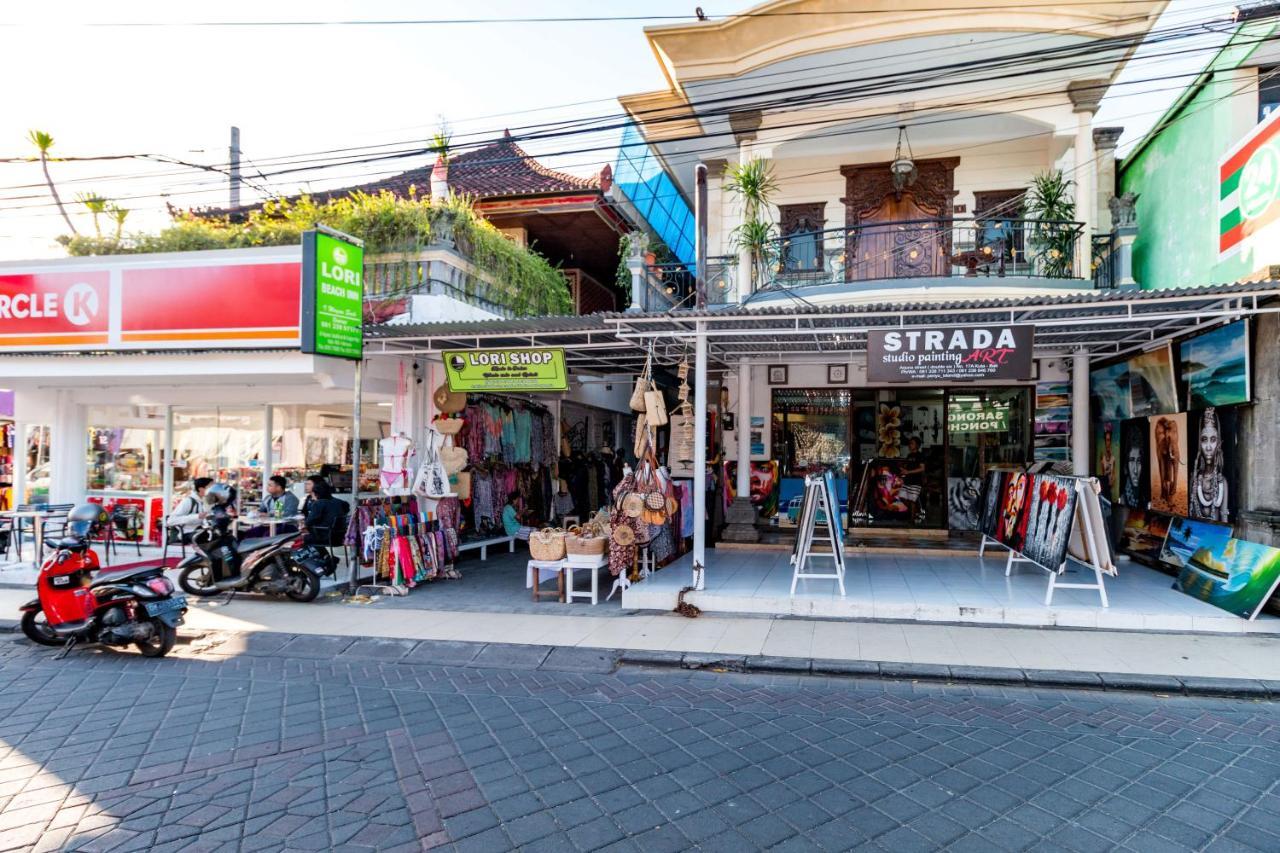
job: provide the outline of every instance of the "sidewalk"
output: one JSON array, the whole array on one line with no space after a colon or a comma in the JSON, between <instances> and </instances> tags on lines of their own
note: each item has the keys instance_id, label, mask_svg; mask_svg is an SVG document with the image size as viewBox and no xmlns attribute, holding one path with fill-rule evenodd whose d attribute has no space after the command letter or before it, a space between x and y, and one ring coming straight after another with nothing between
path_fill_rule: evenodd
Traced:
<instances>
[{"instance_id":1,"label":"sidewalk","mask_svg":"<svg viewBox=\"0 0 1280 853\"><path fill-rule=\"evenodd\" d=\"M230 603L197 601L188 614L184 632L285 633L289 634L455 641L666 652L708 653L729 657L756 656L767 657L1094 673L1098 672L1280 681L1280 638L1258 636L1120 632L903 623L708 616L692 619L673 614L648 612L610 616L526 614L390 609L377 600L365 603L330 600L306 604L239 597ZM33 597L33 590L0 589L0 620L17 620L19 606Z\"/></svg>"}]
</instances>

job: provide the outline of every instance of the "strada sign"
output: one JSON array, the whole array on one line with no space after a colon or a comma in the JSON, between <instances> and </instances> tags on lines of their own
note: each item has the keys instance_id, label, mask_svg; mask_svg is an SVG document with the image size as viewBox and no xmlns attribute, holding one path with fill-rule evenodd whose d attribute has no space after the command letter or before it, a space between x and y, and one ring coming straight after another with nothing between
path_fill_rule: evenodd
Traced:
<instances>
[{"instance_id":1,"label":"strada sign","mask_svg":"<svg viewBox=\"0 0 1280 853\"><path fill-rule=\"evenodd\" d=\"M0 352L91 351L258 348L299 348L300 299L298 254L271 249L236 252L195 252L178 255L132 255L98 259L0 265Z\"/></svg>"},{"instance_id":2,"label":"strada sign","mask_svg":"<svg viewBox=\"0 0 1280 853\"><path fill-rule=\"evenodd\" d=\"M1004 326L879 330L868 331L867 374L869 382L1008 380L1025 381L1031 379L1034 342L1034 327L1029 325L1008 325Z\"/></svg>"}]
</instances>

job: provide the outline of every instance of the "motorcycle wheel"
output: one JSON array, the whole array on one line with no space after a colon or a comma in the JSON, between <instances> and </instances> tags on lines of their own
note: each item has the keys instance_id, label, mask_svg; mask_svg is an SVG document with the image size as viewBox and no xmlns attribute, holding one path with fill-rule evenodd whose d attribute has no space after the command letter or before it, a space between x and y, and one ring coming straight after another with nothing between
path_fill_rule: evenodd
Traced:
<instances>
[{"instance_id":1,"label":"motorcycle wheel","mask_svg":"<svg viewBox=\"0 0 1280 853\"><path fill-rule=\"evenodd\" d=\"M290 571L289 584L285 594L295 601L304 602L313 601L318 595L320 591L320 582L318 576L312 571L304 567L299 566Z\"/></svg>"},{"instance_id":2,"label":"motorcycle wheel","mask_svg":"<svg viewBox=\"0 0 1280 853\"><path fill-rule=\"evenodd\" d=\"M144 657L153 658L162 657L172 650L176 643L177 637L176 628L158 619L152 619L150 623L153 629L152 639L145 641L136 641L135 645Z\"/></svg>"},{"instance_id":3,"label":"motorcycle wheel","mask_svg":"<svg viewBox=\"0 0 1280 853\"><path fill-rule=\"evenodd\" d=\"M197 564L186 568L179 574L179 585L185 592L198 597L209 597L217 595L221 592L213 584L211 566Z\"/></svg>"},{"instance_id":4,"label":"motorcycle wheel","mask_svg":"<svg viewBox=\"0 0 1280 853\"><path fill-rule=\"evenodd\" d=\"M45 618L42 610L24 612L21 621L21 628L23 632L31 641L40 645L55 647L64 645L65 641L57 637Z\"/></svg>"}]
</instances>

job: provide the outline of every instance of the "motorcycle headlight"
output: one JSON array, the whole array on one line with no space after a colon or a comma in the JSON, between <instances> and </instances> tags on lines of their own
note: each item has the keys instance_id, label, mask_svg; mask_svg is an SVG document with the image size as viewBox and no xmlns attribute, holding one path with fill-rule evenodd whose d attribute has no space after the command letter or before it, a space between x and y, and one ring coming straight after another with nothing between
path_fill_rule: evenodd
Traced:
<instances>
[{"instance_id":1,"label":"motorcycle headlight","mask_svg":"<svg viewBox=\"0 0 1280 853\"><path fill-rule=\"evenodd\" d=\"M160 595L168 595L173 593L174 587L172 583L165 577L161 576L148 580L146 586L154 592Z\"/></svg>"}]
</instances>

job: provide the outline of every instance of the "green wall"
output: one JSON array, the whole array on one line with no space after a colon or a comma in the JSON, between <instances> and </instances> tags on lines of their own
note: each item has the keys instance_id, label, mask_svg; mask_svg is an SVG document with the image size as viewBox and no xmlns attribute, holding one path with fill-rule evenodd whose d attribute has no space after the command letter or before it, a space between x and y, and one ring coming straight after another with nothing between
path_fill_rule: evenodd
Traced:
<instances>
[{"instance_id":1,"label":"green wall","mask_svg":"<svg viewBox=\"0 0 1280 853\"><path fill-rule=\"evenodd\" d=\"M1270 263L1280 262L1280 246L1268 247L1270 258L1246 251L1220 263L1218 259L1218 161L1248 130L1236 126L1231 94L1240 89L1240 82L1221 74L1211 74L1201 88L1189 99L1174 107L1155 136L1122 163L1118 191L1137 193L1138 235L1134 246L1133 265L1135 276L1143 289L1212 284L1235 281ZM1209 65L1208 71L1229 71L1245 63L1257 46L1250 43L1277 29L1274 23L1245 24Z\"/></svg>"}]
</instances>

